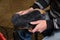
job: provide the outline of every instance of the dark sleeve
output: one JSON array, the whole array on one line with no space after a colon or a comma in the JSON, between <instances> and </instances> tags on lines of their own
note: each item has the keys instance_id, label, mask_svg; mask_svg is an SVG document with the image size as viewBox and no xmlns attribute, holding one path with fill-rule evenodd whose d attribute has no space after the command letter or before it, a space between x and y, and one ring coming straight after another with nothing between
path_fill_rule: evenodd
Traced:
<instances>
[{"instance_id":1,"label":"dark sleeve","mask_svg":"<svg viewBox=\"0 0 60 40\"><path fill-rule=\"evenodd\" d=\"M34 3L31 7L35 8L33 9L38 8L43 9L47 7L49 5L49 1L48 0L44 1L46 0L38 0L34 2Z\"/></svg>"},{"instance_id":2,"label":"dark sleeve","mask_svg":"<svg viewBox=\"0 0 60 40\"><path fill-rule=\"evenodd\" d=\"M54 21L50 20L45 21L47 22L47 29L44 31L42 33L44 37L47 36L51 36L53 33L54 27L53 22Z\"/></svg>"},{"instance_id":3,"label":"dark sleeve","mask_svg":"<svg viewBox=\"0 0 60 40\"><path fill-rule=\"evenodd\" d=\"M53 34L54 28L53 17L49 14L51 13L48 13L49 19L50 20L46 20L47 25L47 29L46 30L42 32L43 36L49 36Z\"/></svg>"}]
</instances>

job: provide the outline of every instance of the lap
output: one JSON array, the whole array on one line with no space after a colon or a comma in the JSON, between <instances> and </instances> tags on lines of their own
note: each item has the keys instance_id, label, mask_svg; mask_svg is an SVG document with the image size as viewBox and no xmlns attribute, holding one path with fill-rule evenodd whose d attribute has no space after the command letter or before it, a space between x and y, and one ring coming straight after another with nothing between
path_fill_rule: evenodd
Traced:
<instances>
[{"instance_id":1,"label":"lap","mask_svg":"<svg viewBox=\"0 0 60 40\"><path fill-rule=\"evenodd\" d=\"M54 35L47 37L49 36L47 36L41 40L60 40L60 31L58 32L54 32Z\"/></svg>"}]
</instances>

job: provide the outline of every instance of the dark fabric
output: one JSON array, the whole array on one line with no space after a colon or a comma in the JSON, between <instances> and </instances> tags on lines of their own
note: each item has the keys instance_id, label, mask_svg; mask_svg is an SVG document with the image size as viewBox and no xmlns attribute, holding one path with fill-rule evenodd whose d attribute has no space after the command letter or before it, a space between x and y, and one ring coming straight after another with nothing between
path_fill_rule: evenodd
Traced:
<instances>
[{"instance_id":1,"label":"dark fabric","mask_svg":"<svg viewBox=\"0 0 60 40\"><path fill-rule=\"evenodd\" d=\"M47 29L44 31L42 33L45 38L45 36L49 36L53 35L53 31L56 30L54 28L53 17L52 15L51 17L50 11L48 11L48 15L50 20L46 20L47 24Z\"/></svg>"},{"instance_id":2,"label":"dark fabric","mask_svg":"<svg viewBox=\"0 0 60 40\"><path fill-rule=\"evenodd\" d=\"M51 10L53 14L56 15L56 20L57 18L60 18L60 0L49 0L50 2L49 2L50 4L49 4L51 6ZM53 32L54 29L54 26L53 26L55 24L53 23L53 19L54 17L51 15L51 13L49 13L49 17L50 17L51 21L47 21L47 24L48 26L47 26L48 28L44 31L44 33L42 34L46 35L49 34L48 32ZM57 23L60 28L60 25L59 24L60 24L59 20L57 21ZM40 3L40 0L37 0L37 2L39 2ZM42 0L43 1L43 0ZM42 2L43 3L43 2ZM48 30L49 29L49 30ZM52 30L51 29L52 29ZM44 34L45 33L45 34Z\"/></svg>"},{"instance_id":3,"label":"dark fabric","mask_svg":"<svg viewBox=\"0 0 60 40\"><path fill-rule=\"evenodd\" d=\"M13 24L16 28L17 30L19 27L23 28L27 27L25 28L31 28L29 27L34 28L34 25L30 24L30 22L40 20L44 20L45 19L45 15L41 14L40 13L38 10L34 10L36 11L33 11L21 16L18 14L14 14L12 17L12 22Z\"/></svg>"},{"instance_id":4,"label":"dark fabric","mask_svg":"<svg viewBox=\"0 0 60 40\"><path fill-rule=\"evenodd\" d=\"M37 2L39 2L45 9L48 5L48 4L45 0L37 0Z\"/></svg>"},{"instance_id":5,"label":"dark fabric","mask_svg":"<svg viewBox=\"0 0 60 40\"><path fill-rule=\"evenodd\" d=\"M56 11L60 13L60 0L51 0L51 8Z\"/></svg>"},{"instance_id":6,"label":"dark fabric","mask_svg":"<svg viewBox=\"0 0 60 40\"><path fill-rule=\"evenodd\" d=\"M43 9L46 8L49 4L49 0L48 0L48 4L45 0L36 0L36 2L37 2L44 8L38 7L40 6L35 3L30 7L33 7L34 9L37 8Z\"/></svg>"},{"instance_id":7,"label":"dark fabric","mask_svg":"<svg viewBox=\"0 0 60 40\"><path fill-rule=\"evenodd\" d=\"M51 0L51 9L54 14L58 17L60 17L60 0Z\"/></svg>"},{"instance_id":8,"label":"dark fabric","mask_svg":"<svg viewBox=\"0 0 60 40\"><path fill-rule=\"evenodd\" d=\"M31 40L32 33L31 33L26 30L16 30L15 28L15 32L13 34L14 40Z\"/></svg>"},{"instance_id":9,"label":"dark fabric","mask_svg":"<svg viewBox=\"0 0 60 40\"><path fill-rule=\"evenodd\" d=\"M60 30L60 18L57 18L57 24L59 27Z\"/></svg>"},{"instance_id":10,"label":"dark fabric","mask_svg":"<svg viewBox=\"0 0 60 40\"><path fill-rule=\"evenodd\" d=\"M30 22L40 20L44 20L45 19L45 15L40 14L40 12L36 10L34 11L33 11L27 14L21 16L18 14L14 14L12 17L12 22L15 28L16 33L17 33L16 37L17 36L16 38L14 35L15 39L19 40L31 40L31 35L32 35L28 30L30 27L33 28L37 25L34 25L30 24ZM26 28L28 29L21 29L23 30L18 29L21 27ZM18 38L19 39L17 39L17 38Z\"/></svg>"},{"instance_id":11,"label":"dark fabric","mask_svg":"<svg viewBox=\"0 0 60 40\"><path fill-rule=\"evenodd\" d=\"M56 16L55 17L53 16L51 14L50 18L52 16L52 18L57 20L56 23L57 27L58 25L58 31L60 28L60 0L51 0L51 2L50 2L52 14ZM57 29L56 27L55 29Z\"/></svg>"},{"instance_id":12,"label":"dark fabric","mask_svg":"<svg viewBox=\"0 0 60 40\"><path fill-rule=\"evenodd\" d=\"M59 5L60 5L60 0L49 0L50 1L51 9L55 15L57 15L58 18L60 17L60 6ZM46 36L47 35L47 36L50 35L51 32L53 32L53 29L54 29L53 21L52 21L53 17L51 17L53 15L49 14L51 20L47 21L47 29L42 34ZM44 3L40 1L43 1L43 0L37 0L38 3L42 4L45 9L49 5L49 3L47 4L47 3L44 2ZM38 5L34 3L31 7L33 7L35 9L35 8L41 8ZM59 14L55 13L58 12ZM45 5L46 3L47 5ZM57 11L55 12L55 11ZM58 21L60 23L59 21ZM49 34L47 35L47 34ZM43 3L43 4L42 3ZM52 19L51 19L52 18ZM16 20L15 20L16 21ZM21 32L22 33L22 32Z\"/></svg>"},{"instance_id":13,"label":"dark fabric","mask_svg":"<svg viewBox=\"0 0 60 40\"><path fill-rule=\"evenodd\" d=\"M50 36L52 33L54 29L53 20L51 19L53 19L49 12L48 10L48 14L50 15L48 15L50 19L50 20L45 21L47 22L47 29L46 30L42 32L43 36ZM37 2L41 4L43 8L45 8L50 4L50 0L48 0L48 3L46 2L47 0L46 1L44 0L37 0ZM37 8L38 7L39 8L35 3L32 7L35 8ZM40 8L40 9L41 9L42 8ZM36 6L37 6L37 7L36 7Z\"/></svg>"},{"instance_id":14,"label":"dark fabric","mask_svg":"<svg viewBox=\"0 0 60 40\"><path fill-rule=\"evenodd\" d=\"M32 9L39 8L40 10L40 7L36 4L35 3L31 6L30 7L34 8Z\"/></svg>"},{"instance_id":15,"label":"dark fabric","mask_svg":"<svg viewBox=\"0 0 60 40\"><path fill-rule=\"evenodd\" d=\"M54 28L53 22L54 21L50 20L45 21L47 22L47 29L44 31L42 33L44 37L47 36L51 36L53 34Z\"/></svg>"}]
</instances>

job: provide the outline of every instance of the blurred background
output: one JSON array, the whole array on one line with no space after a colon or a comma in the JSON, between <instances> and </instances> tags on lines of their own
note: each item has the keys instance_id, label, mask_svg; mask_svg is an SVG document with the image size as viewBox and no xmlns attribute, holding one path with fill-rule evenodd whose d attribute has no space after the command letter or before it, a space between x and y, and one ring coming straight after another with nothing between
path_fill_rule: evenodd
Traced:
<instances>
[{"instance_id":1,"label":"blurred background","mask_svg":"<svg viewBox=\"0 0 60 40\"><path fill-rule=\"evenodd\" d=\"M2 32L7 39L8 40L13 40L13 30L14 28L11 22L11 18L13 14L21 10L23 10L27 9L33 4L35 0L0 0L0 32ZM38 39L41 40L42 36L40 33ZM31 40L34 40L34 38L33 34L32 37L33 39Z\"/></svg>"}]
</instances>

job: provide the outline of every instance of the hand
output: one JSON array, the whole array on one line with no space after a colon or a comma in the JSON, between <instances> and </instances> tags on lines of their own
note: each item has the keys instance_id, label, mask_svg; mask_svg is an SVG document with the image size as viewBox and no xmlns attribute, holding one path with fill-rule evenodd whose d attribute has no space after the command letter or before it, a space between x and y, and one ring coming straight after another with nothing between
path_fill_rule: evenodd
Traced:
<instances>
[{"instance_id":1,"label":"hand","mask_svg":"<svg viewBox=\"0 0 60 40\"><path fill-rule=\"evenodd\" d=\"M30 23L34 25L37 24L35 28L31 30L28 31L34 33L36 32L40 32L41 33L45 30L46 30L47 27L46 20L37 20L39 21L32 22Z\"/></svg>"},{"instance_id":2,"label":"hand","mask_svg":"<svg viewBox=\"0 0 60 40\"><path fill-rule=\"evenodd\" d=\"M33 8L29 8L29 9L17 12L16 14L22 15L26 14L31 11L33 11Z\"/></svg>"}]
</instances>

